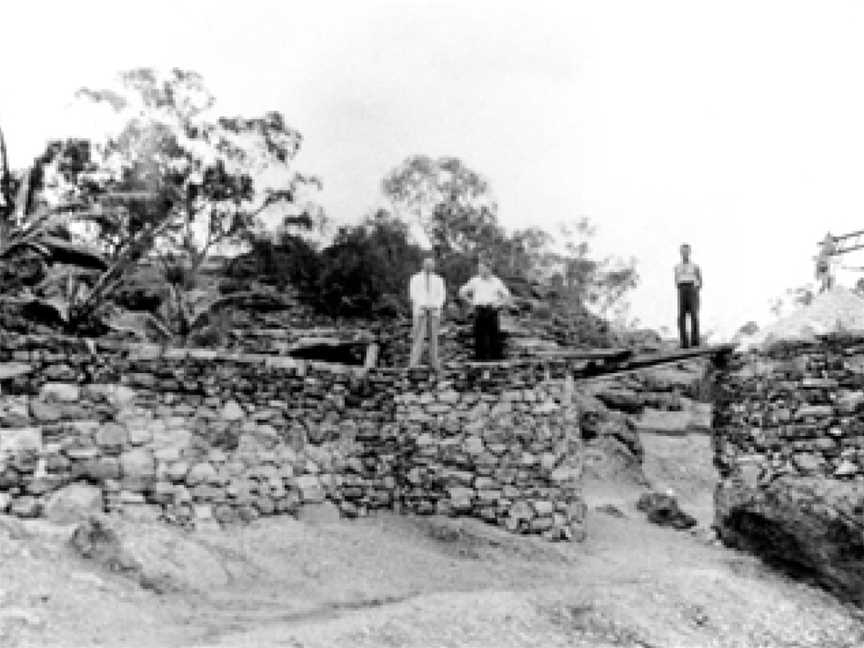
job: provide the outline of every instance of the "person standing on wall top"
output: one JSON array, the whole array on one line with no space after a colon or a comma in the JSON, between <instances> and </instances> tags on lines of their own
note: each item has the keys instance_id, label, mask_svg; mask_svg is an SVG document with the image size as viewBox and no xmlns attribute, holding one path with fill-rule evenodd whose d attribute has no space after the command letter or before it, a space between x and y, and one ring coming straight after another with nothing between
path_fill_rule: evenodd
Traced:
<instances>
[{"instance_id":1,"label":"person standing on wall top","mask_svg":"<svg viewBox=\"0 0 864 648\"><path fill-rule=\"evenodd\" d=\"M681 347L685 349L691 346L696 347L700 345L699 334L699 298L702 285L702 275L699 266L691 261L690 256L691 251L690 244L681 244L680 251L682 261L675 268L675 281L678 293L678 325ZM687 315L690 315L691 333L689 339L687 334L686 319Z\"/></svg>"},{"instance_id":2,"label":"person standing on wall top","mask_svg":"<svg viewBox=\"0 0 864 648\"><path fill-rule=\"evenodd\" d=\"M489 361L501 359L503 355L501 350L499 310L510 301L510 293L502 281L491 273L490 266L482 259L478 264L478 274L469 280L459 291L459 296L471 304L474 311L474 326L475 360L480 361Z\"/></svg>"},{"instance_id":3,"label":"person standing on wall top","mask_svg":"<svg viewBox=\"0 0 864 648\"><path fill-rule=\"evenodd\" d=\"M833 257L836 253L836 246L833 236L828 232L820 245L819 253L816 258L816 278L819 285L819 293L833 289L834 279L832 269L832 263Z\"/></svg>"},{"instance_id":4,"label":"person standing on wall top","mask_svg":"<svg viewBox=\"0 0 864 648\"><path fill-rule=\"evenodd\" d=\"M423 258L422 270L411 277L409 284L409 295L412 306L413 319L412 340L412 345L410 357L410 366L415 367L419 365L422 356L424 341L428 333L429 365L436 370L440 368L438 348L438 339L441 314L446 295L444 281L441 276L435 273L435 260L433 254L428 254Z\"/></svg>"}]
</instances>

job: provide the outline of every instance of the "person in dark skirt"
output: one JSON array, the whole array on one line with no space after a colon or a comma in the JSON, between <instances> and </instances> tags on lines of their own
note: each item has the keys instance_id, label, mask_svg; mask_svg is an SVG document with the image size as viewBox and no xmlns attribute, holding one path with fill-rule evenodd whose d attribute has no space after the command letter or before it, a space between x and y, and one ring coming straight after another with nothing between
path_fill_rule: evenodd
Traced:
<instances>
[{"instance_id":1,"label":"person in dark skirt","mask_svg":"<svg viewBox=\"0 0 864 648\"><path fill-rule=\"evenodd\" d=\"M459 296L470 303L474 312L475 360L480 362L499 360L503 358L500 328L499 310L510 301L510 293L502 281L491 273L489 265L481 260L478 265L478 273L459 289Z\"/></svg>"}]
</instances>

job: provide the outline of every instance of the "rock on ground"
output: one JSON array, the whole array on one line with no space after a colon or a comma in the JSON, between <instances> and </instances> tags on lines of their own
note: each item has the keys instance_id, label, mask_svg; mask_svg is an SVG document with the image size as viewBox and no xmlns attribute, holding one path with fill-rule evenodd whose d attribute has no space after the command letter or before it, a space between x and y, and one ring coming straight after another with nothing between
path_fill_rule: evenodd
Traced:
<instances>
[{"instance_id":1,"label":"rock on ground","mask_svg":"<svg viewBox=\"0 0 864 648\"><path fill-rule=\"evenodd\" d=\"M667 494L653 492L642 494L637 504L637 509L644 512L650 522L663 526L669 526L676 529L688 529L696 526L697 522L695 518L680 509L677 501L674 497Z\"/></svg>"}]
</instances>

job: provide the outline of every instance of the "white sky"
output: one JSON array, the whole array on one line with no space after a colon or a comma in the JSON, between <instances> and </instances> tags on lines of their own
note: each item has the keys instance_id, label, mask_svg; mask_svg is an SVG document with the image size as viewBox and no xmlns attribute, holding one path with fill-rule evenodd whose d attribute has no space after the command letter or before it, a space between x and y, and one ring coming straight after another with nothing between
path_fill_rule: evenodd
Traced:
<instances>
[{"instance_id":1,"label":"white sky","mask_svg":"<svg viewBox=\"0 0 864 648\"><path fill-rule=\"evenodd\" d=\"M78 86L105 83L116 71L135 66L177 66L201 71L225 112L255 114L275 107L306 137L297 168L322 175L326 189L321 197L331 217L345 222L359 218L379 200L379 181L386 172L409 154L456 155L489 178L499 203L501 220L508 226L547 225L586 214L596 224L598 253L637 257L642 281L632 298L634 314L649 326L674 326L676 304L671 274L680 241L690 241L704 274L703 327L729 333L749 319L763 320L770 300L790 287L811 281L815 243L826 234L864 229L864 4L853 0L633 1L552 2L426 1L265 2L261 1L40 2L31 0L2 7L0 118L14 163L21 165L40 150L47 136L68 134L68 102ZM844 261L864 266L864 252Z\"/></svg>"}]
</instances>

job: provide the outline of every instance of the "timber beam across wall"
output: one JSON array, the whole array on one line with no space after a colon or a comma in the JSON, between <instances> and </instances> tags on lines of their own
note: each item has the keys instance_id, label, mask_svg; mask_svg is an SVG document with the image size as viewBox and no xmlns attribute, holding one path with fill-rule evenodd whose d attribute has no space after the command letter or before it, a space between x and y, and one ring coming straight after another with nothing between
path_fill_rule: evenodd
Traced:
<instances>
[{"instance_id":1,"label":"timber beam across wall","mask_svg":"<svg viewBox=\"0 0 864 648\"><path fill-rule=\"evenodd\" d=\"M573 378L586 378L636 370L649 367L675 363L686 360L700 357L707 358L717 365L722 365L731 355L737 345L729 343L660 353L620 356L609 356L587 362L582 366L573 366Z\"/></svg>"}]
</instances>

